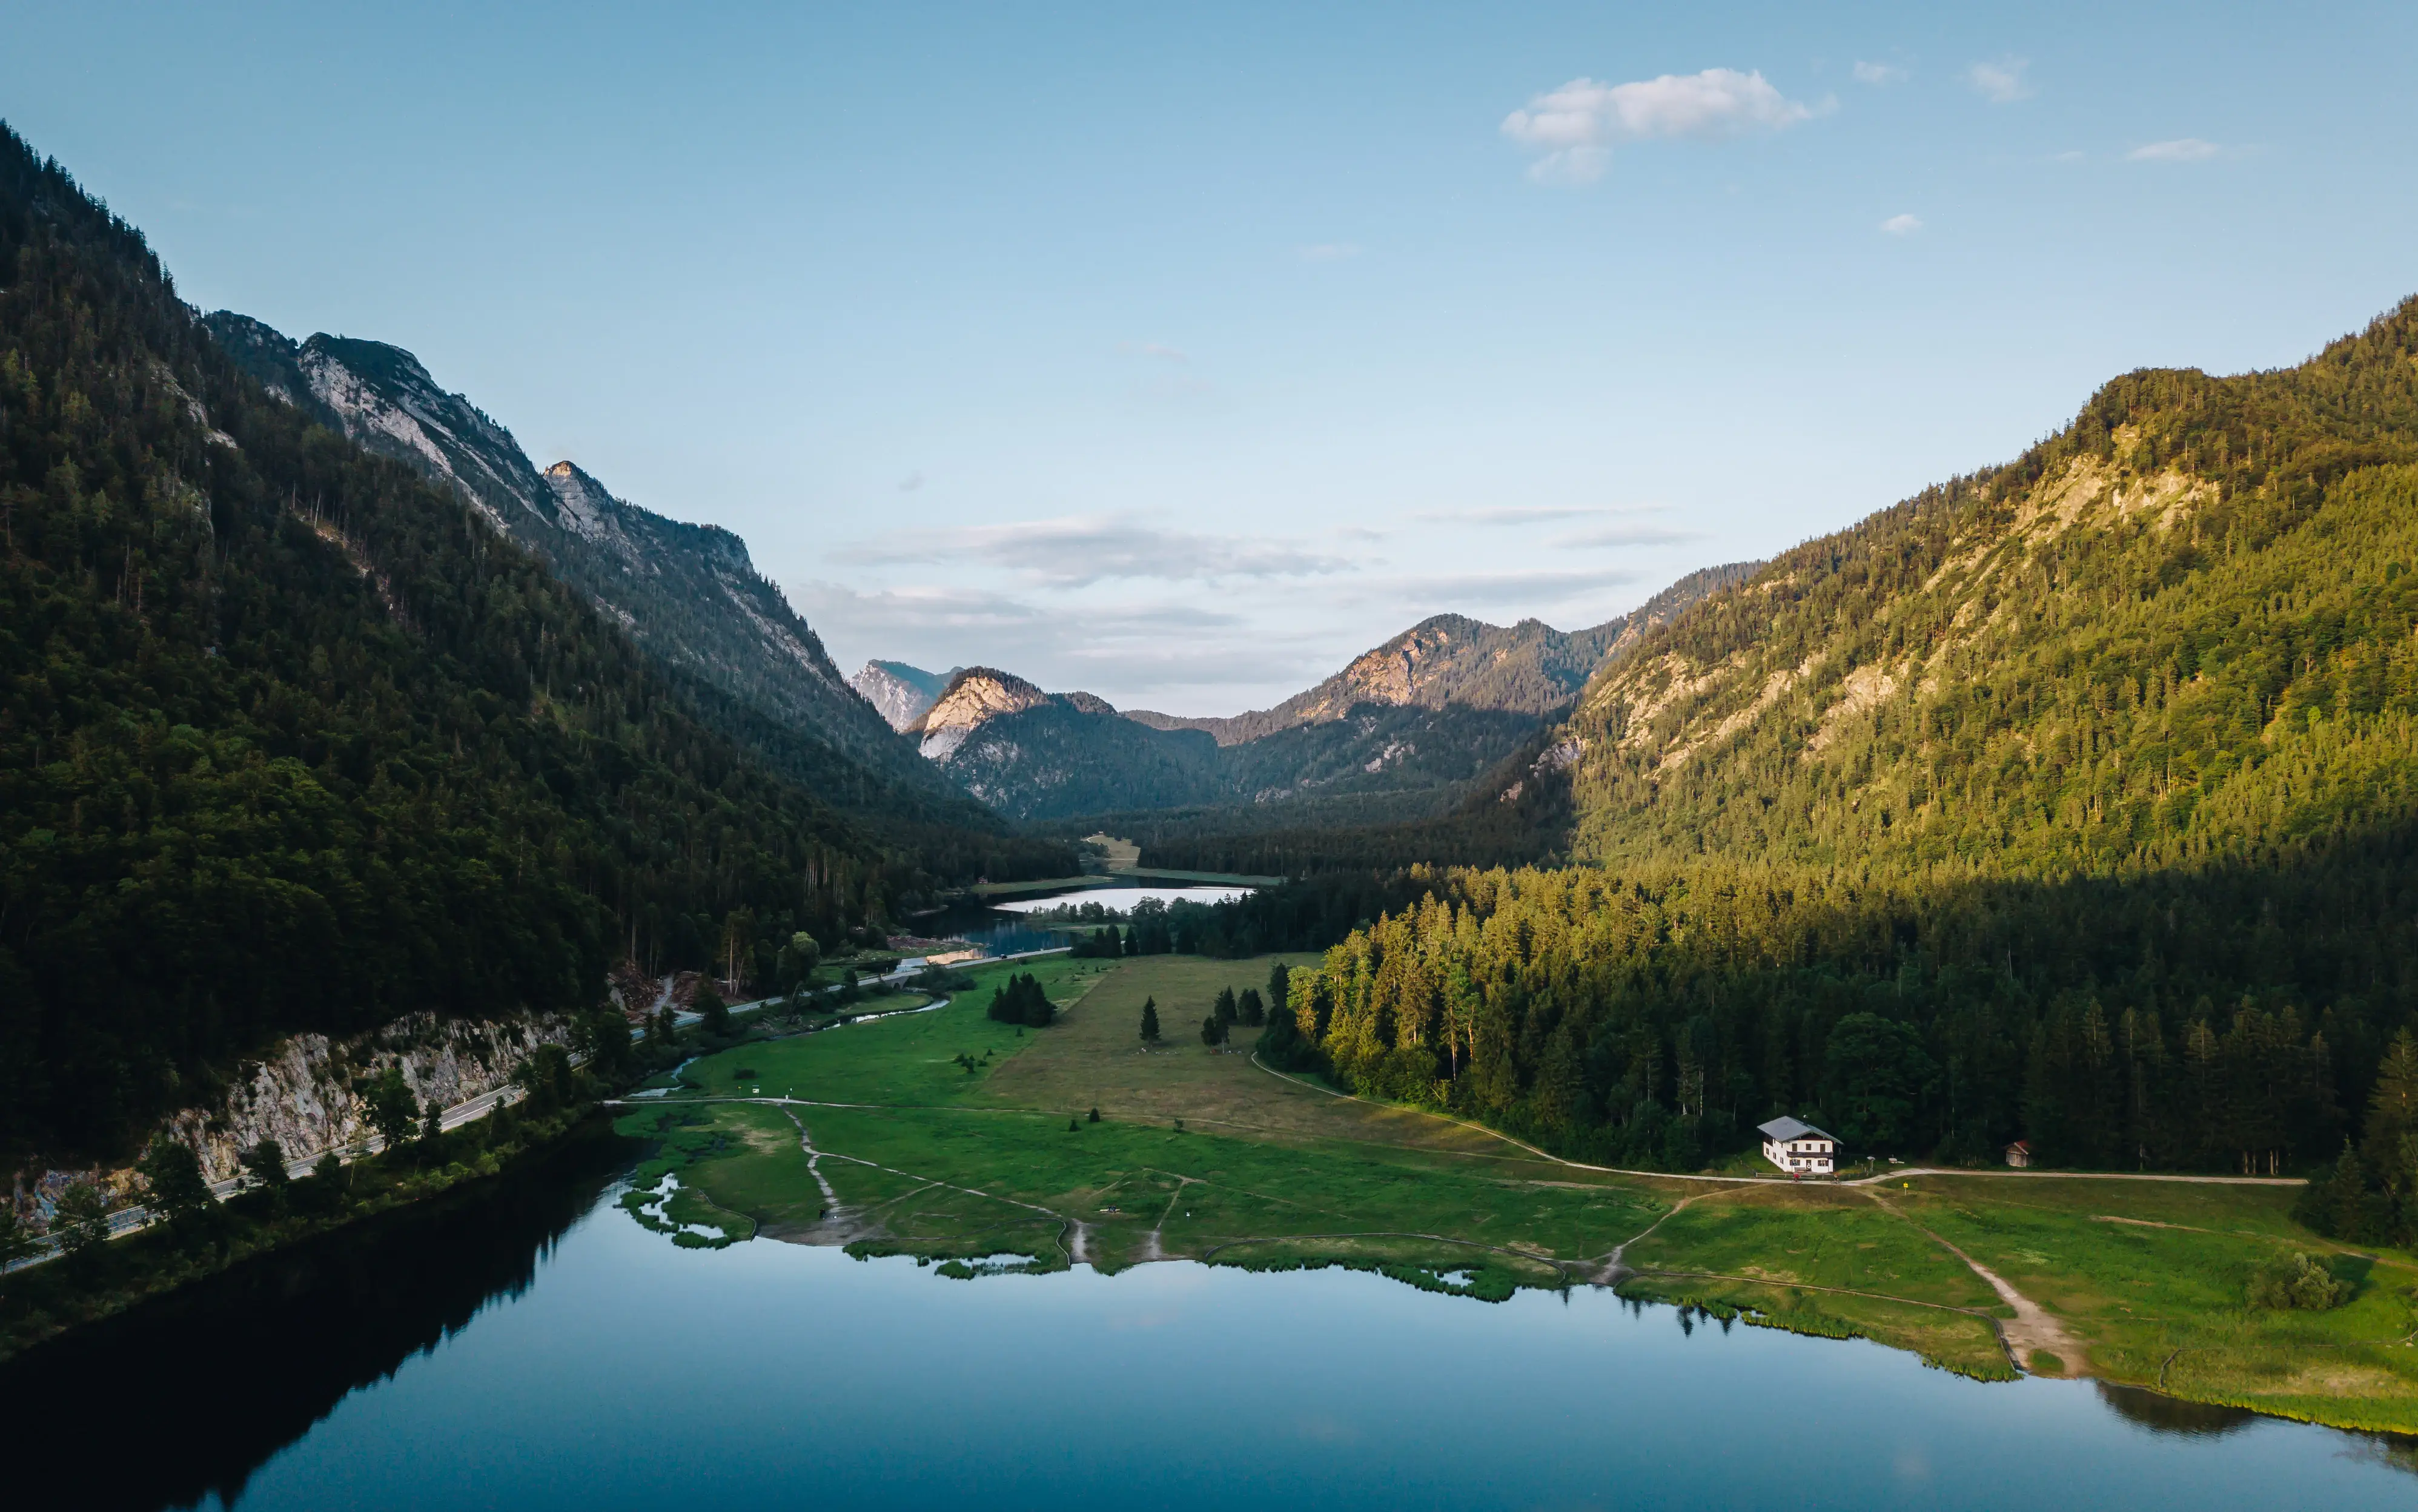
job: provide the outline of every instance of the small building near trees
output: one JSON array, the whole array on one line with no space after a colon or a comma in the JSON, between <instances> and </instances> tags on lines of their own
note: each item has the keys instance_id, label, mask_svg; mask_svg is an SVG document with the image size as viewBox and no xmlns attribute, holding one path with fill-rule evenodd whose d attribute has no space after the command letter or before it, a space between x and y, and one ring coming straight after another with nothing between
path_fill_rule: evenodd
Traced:
<instances>
[{"instance_id":1,"label":"small building near trees","mask_svg":"<svg viewBox=\"0 0 2418 1512\"><path fill-rule=\"evenodd\" d=\"M2007 1146L2004 1153L2005 1164L2011 1168L2027 1168L2032 1165L2032 1153L2027 1140L2017 1140Z\"/></svg>"},{"instance_id":2,"label":"small building near trees","mask_svg":"<svg viewBox=\"0 0 2418 1512\"><path fill-rule=\"evenodd\" d=\"M1813 1174L1827 1175L1834 1172L1838 1142L1833 1136L1792 1117L1782 1117L1758 1126L1764 1137L1763 1153L1773 1165L1792 1175Z\"/></svg>"}]
</instances>

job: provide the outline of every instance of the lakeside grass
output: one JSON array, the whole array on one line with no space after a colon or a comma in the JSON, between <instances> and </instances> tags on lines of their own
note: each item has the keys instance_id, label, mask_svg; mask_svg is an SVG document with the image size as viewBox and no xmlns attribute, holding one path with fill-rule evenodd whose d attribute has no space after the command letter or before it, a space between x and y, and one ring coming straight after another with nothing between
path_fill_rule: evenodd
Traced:
<instances>
[{"instance_id":1,"label":"lakeside grass","mask_svg":"<svg viewBox=\"0 0 2418 1512\"><path fill-rule=\"evenodd\" d=\"M1079 1259L1108 1271L1165 1257L1263 1269L1344 1263L1475 1296L1599 1279L1624 1241L1622 1292L1819 1336L1867 1337L1982 1380L2015 1374L1992 1322L2012 1313L1951 1244L2057 1318L2087 1357L2065 1364L2109 1381L2348 1427L2418 1431L2418 1265L2398 1253L2358 1259L2290 1223L2291 1187L1949 1175L1912 1176L1872 1186L1731 1184L1576 1170L1453 1120L1340 1097L1255 1066L1246 1027L1222 1049L1201 1046L1196 1029L1218 988L1264 985L1275 956L1244 961L1157 956L1105 962L1059 957L982 968L973 985L933 1011L733 1048L688 1067L681 1092L624 1114L623 1129L666 1140L697 1201L758 1224L762 1234L944 1260L1017 1254L1048 1267ZM2249 1272L2271 1255L2296 1249L2330 1252L2354 1293L2327 1313L2252 1313L2243 1301ZM1022 1032L984 1016L991 986L1010 971L1032 971L1060 1010L1056 1024ZM1143 998L1156 1000L1165 1040L1146 1048L1137 1034ZM826 1202L801 1143L810 1138L836 1202ZM715 1101L758 1091L797 1105Z\"/></svg>"},{"instance_id":2,"label":"lakeside grass","mask_svg":"<svg viewBox=\"0 0 2418 1512\"><path fill-rule=\"evenodd\" d=\"M2003 1276L2088 1343L2092 1372L2116 1382L2154 1386L2196 1399L2354 1427L2418 1432L2418 1265L2398 1250L2364 1255L2301 1230L2288 1217L2294 1188L2207 1184L1928 1177L1890 1194L1910 1216ZM2335 1275L2354 1289L2345 1305L2325 1312L2257 1312L2244 1305L2246 1277L2261 1262L2293 1250L2331 1255Z\"/></svg>"}]
</instances>

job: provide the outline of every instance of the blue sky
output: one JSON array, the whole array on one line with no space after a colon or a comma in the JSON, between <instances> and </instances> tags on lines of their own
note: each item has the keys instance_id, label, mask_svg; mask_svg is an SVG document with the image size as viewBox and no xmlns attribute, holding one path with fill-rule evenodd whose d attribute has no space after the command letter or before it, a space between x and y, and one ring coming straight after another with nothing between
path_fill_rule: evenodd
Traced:
<instances>
[{"instance_id":1,"label":"blue sky","mask_svg":"<svg viewBox=\"0 0 2418 1512\"><path fill-rule=\"evenodd\" d=\"M1396 6L686 8L84 4L0 8L0 115L148 233L194 303L248 312L297 336L322 329L400 344L513 429L541 465L569 456L635 503L737 528L843 662L988 663L1126 704L1208 714L1270 703L1431 612L1596 623L1698 565L1765 555L2018 450L2063 422L2107 376L2144 364L2230 371L2291 362L2418 290L2418 7Z\"/></svg>"}]
</instances>

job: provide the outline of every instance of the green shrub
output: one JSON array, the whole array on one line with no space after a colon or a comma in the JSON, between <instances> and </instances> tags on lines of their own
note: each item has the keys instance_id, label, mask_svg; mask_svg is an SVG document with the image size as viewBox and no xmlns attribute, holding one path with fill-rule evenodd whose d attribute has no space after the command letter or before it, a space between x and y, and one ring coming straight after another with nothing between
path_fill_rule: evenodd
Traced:
<instances>
[{"instance_id":1,"label":"green shrub","mask_svg":"<svg viewBox=\"0 0 2418 1512\"><path fill-rule=\"evenodd\" d=\"M2257 1310L2329 1310L2348 1299L2349 1289L2334 1275L2321 1256L2302 1252L2272 1259L2253 1272L2246 1289L2248 1306Z\"/></svg>"}]
</instances>

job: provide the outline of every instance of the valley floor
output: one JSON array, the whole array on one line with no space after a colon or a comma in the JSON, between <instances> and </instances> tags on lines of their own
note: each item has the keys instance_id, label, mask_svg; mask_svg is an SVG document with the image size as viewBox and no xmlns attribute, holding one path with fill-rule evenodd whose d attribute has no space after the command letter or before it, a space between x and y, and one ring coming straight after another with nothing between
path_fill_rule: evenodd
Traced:
<instances>
[{"instance_id":1,"label":"valley floor","mask_svg":"<svg viewBox=\"0 0 2418 1512\"><path fill-rule=\"evenodd\" d=\"M1259 1066L1246 1028L1222 1048L1201 1045L1197 1029L1217 989L1263 984L1272 962L1153 956L1115 963L1056 958L1026 963L1061 1011L1047 1030L995 1024L984 1013L998 966L941 1009L803 1036L753 1043L690 1064L662 1099L625 1104L620 1128L659 1141L632 1204L697 1244L762 1236L927 1258L954 1276L1007 1265L1123 1267L1167 1258L1271 1269L1333 1262L1382 1269L1417 1286L1485 1296L1584 1282L1818 1336L1873 1337L1967 1375L2079 1374L2347 1427L2418 1431L2418 1265L2406 1254L2355 1255L2289 1223L2292 1185L1908 1172L1850 1186L1676 1177L1575 1167L1469 1123L1339 1096ZM2352 1290L2347 1305L2323 1313L2250 1311L2243 1288L2259 1262L2293 1251L2323 1253ZM1166 1039L1146 1047L1138 1028L1143 1000L1155 1000Z\"/></svg>"}]
</instances>

